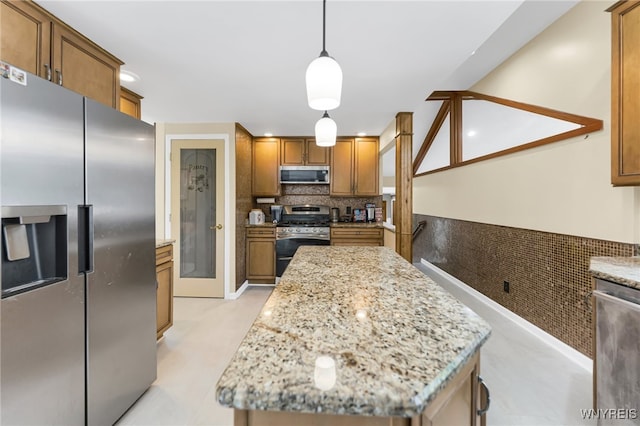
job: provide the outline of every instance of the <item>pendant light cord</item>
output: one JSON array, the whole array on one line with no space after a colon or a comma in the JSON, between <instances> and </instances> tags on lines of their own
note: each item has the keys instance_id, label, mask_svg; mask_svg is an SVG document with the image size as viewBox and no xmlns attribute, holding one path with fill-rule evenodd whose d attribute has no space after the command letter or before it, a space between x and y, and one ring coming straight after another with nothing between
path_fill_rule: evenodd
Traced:
<instances>
[{"instance_id":1,"label":"pendant light cord","mask_svg":"<svg viewBox=\"0 0 640 426\"><path fill-rule=\"evenodd\" d=\"M326 0L323 0L323 38L322 43L323 41L322 47L322 51L320 55L321 56L328 56L328 54L325 47L326 31Z\"/></svg>"}]
</instances>

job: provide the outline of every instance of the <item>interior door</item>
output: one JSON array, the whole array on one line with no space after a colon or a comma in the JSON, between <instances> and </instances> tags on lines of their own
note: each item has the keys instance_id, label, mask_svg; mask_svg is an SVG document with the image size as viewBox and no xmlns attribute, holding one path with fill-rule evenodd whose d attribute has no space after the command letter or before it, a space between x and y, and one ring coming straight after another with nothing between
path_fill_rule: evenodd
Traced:
<instances>
[{"instance_id":1,"label":"interior door","mask_svg":"<svg viewBox=\"0 0 640 426\"><path fill-rule=\"evenodd\" d=\"M189 297L224 297L224 271L223 267L224 247L224 140L212 139L172 139L171 147L171 232L176 241L174 277L174 295Z\"/></svg>"}]
</instances>

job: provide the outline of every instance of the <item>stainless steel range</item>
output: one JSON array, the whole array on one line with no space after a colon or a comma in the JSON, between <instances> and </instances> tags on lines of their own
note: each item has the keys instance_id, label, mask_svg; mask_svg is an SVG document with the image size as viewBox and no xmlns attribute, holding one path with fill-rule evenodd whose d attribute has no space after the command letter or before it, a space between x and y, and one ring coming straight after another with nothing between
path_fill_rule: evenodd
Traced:
<instances>
[{"instance_id":1,"label":"stainless steel range","mask_svg":"<svg viewBox=\"0 0 640 426\"><path fill-rule=\"evenodd\" d=\"M289 263L299 246L306 245L330 245L330 232L329 225L330 207L321 205L310 205L288 205L284 206L281 220L278 224L276 230L276 276L281 277Z\"/></svg>"}]
</instances>

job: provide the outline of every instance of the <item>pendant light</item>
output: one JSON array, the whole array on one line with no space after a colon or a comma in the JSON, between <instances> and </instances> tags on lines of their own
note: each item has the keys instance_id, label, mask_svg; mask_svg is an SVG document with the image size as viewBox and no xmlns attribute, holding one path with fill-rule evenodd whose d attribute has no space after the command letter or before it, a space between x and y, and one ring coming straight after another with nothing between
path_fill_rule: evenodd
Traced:
<instances>
[{"instance_id":1,"label":"pendant light","mask_svg":"<svg viewBox=\"0 0 640 426\"><path fill-rule=\"evenodd\" d=\"M323 0L323 41L322 50L319 57L310 63L306 71L306 83L308 103L311 108L317 110L331 110L336 108L340 105L342 82L342 71L339 65L327 52L325 48L326 20L326 0Z\"/></svg>"},{"instance_id":2,"label":"pendant light","mask_svg":"<svg viewBox=\"0 0 640 426\"><path fill-rule=\"evenodd\" d=\"M324 114L320 120L318 120L315 126L315 131L316 145L326 147L334 146L336 142L337 130L337 126L334 120L330 118L327 111L324 111Z\"/></svg>"}]
</instances>

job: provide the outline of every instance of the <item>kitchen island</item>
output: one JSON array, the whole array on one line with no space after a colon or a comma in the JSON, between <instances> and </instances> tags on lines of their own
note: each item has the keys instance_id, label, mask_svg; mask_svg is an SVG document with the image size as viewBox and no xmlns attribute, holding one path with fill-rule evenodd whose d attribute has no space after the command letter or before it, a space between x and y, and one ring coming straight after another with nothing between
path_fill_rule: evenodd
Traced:
<instances>
[{"instance_id":1,"label":"kitchen island","mask_svg":"<svg viewBox=\"0 0 640 426\"><path fill-rule=\"evenodd\" d=\"M377 247L304 246L299 249L217 384L217 399L221 404L235 409L235 425L396 425L475 424L480 420L478 412L481 395L478 377L480 348L489 336L490 328L486 322L389 248Z\"/></svg>"}]
</instances>

